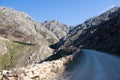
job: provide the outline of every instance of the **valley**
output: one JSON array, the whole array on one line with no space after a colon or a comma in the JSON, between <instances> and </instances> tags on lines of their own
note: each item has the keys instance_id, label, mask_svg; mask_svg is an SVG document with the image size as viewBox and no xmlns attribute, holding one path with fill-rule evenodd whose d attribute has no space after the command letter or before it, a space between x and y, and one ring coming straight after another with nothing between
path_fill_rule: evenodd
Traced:
<instances>
[{"instance_id":1,"label":"valley","mask_svg":"<svg viewBox=\"0 0 120 80\"><path fill-rule=\"evenodd\" d=\"M120 80L120 68L119 70L120 64L120 10L120 6L116 6L111 9L105 12L98 16L90 18L81 24L79 24L76 26L72 27L54 20L47 20L43 22L38 22L36 21L26 13L17 11L11 8L4 7L0 7L0 80Z\"/></svg>"}]
</instances>

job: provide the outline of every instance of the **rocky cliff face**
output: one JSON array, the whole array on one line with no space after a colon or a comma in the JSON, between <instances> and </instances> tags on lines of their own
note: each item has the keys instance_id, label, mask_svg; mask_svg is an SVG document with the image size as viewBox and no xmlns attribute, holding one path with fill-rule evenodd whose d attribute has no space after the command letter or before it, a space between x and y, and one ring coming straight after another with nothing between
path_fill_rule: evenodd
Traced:
<instances>
[{"instance_id":1,"label":"rocky cliff face","mask_svg":"<svg viewBox=\"0 0 120 80\"><path fill-rule=\"evenodd\" d=\"M66 40L65 44L63 44L67 47L69 46L80 47L94 49L98 50L103 51L114 53L120 54L118 53L120 53L119 48L120 50L120 41L119 43L120 37L120 30L119 32L120 28L120 7L115 7L111 9L104 13L99 16L91 18L86 21L82 24L79 25L74 28L73 29L70 33Z\"/></svg>"}]
</instances>

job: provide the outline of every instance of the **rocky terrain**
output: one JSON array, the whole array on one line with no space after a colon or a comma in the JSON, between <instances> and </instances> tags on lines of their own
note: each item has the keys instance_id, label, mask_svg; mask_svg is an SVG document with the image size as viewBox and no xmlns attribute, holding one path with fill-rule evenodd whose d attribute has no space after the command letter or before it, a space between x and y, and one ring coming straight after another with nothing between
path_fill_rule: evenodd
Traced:
<instances>
[{"instance_id":1,"label":"rocky terrain","mask_svg":"<svg viewBox=\"0 0 120 80\"><path fill-rule=\"evenodd\" d=\"M39 23L35 21L29 16L26 14L25 13L16 11L10 8L0 7L0 18L1 16L0 21L0 35L13 41L23 42L26 43L37 44L41 44L41 41L44 41L47 45L47 42L53 43L58 41L58 40L54 34L44 27Z\"/></svg>"},{"instance_id":2,"label":"rocky terrain","mask_svg":"<svg viewBox=\"0 0 120 80\"><path fill-rule=\"evenodd\" d=\"M16 11L10 8L0 7L0 71L0 79L5 80L62 80L63 74L70 62L73 67L71 68L74 68L73 64L77 65L75 62L77 59L77 57L83 56L81 52L81 48L85 48L97 50L107 52L113 53L119 55L120 44L119 39L120 41L120 7L117 6L98 16L91 18L87 20L82 24L76 26L72 28L68 28L65 24L60 23L54 20L48 21L46 21L42 23L37 22L25 13ZM90 61L91 54L85 54L83 55L85 56L81 58L86 61ZM97 59L98 62L102 62L102 59L96 58L95 53L93 56L95 61ZM84 57L87 56L88 58L83 59ZM71 74L75 75L74 72ZM90 65L88 64L86 63L86 65ZM71 79L67 79L65 80L69 80ZM52 47L53 49L49 48ZM78 64L80 66L82 65ZM76 73L76 68L75 71Z\"/></svg>"},{"instance_id":3,"label":"rocky terrain","mask_svg":"<svg viewBox=\"0 0 120 80\"><path fill-rule=\"evenodd\" d=\"M57 37L59 39L66 37L69 32L70 28L66 25L54 20L50 20L52 21L46 21L41 24L49 30L53 32Z\"/></svg>"},{"instance_id":4,"label":"rocky terrain","mask_svg":"<svg viewBox=\"0 0 120 80\"><path fill-rule=\"evenodd\" d=\"M44 22L44 27L42 23L37 22L28 15L27 14L23 12L19 12L13 9L4 7L0 7L0 53L1 51L0 56L1 57L3 58L0 58L0 69L4 69L4 68L8 69L10 67L20 66L24 66L30 64L38 62L53 54L53 50L49 48L50 45L58 42L60 38L64 35L65 37L67 33L68 32L61 34L62 36L61 35L58 39L58 35L53 32L45 27L46 24ZM61 26L58 25L57 27L60 27L57 29L59 29L63 27L61 23ZM65 26L66 28L65 28L67 32L67 30L67 26ZM54 23L49 23L50 25ZM48 26L51 27L53 26ZM5 58L8 57L7 59ZM7 39L7 43L6 41ZM14 64L11 64L12 63ZM9 65L6 65L7 64Z\"/></svg>"},{"instance_id":5,"label":"rocky terrain","mask_svg":"<svg viewBox=\"0 0 120 80\"><path fill-rule=\"evenodd\" d=\"M73 46L76 47L86 48L93 49L97 50L102 51L113 53L119 54L120 52L120 41L119 43L120 37L120 7L117 6L113 8L104 13L99 16L94 17L87 20L82 24L79 25L73 28L66 40L64 46L65 47Z\"/></svg>"},{"instance_id":6,"label":"rocky terrain","mask_svg":"<svg viewBox=\"0 0 120 80\"><path fill-rule=\"evenodd\" d=\"M80 55L80 51L82 50L78 49L73 52L73 53L66 56L64 56L56 60L48 61L50 60L40 63L42 64L35 64L29 65L26 67L21 67L13 69L9 71L5 70L2 71L0 75L0 79L7 80L62 80L62 75L63 77L62 73L63 74L66 68L69 63L75 61L77 57L81 56Z\"/></svg>"},{"instance_id":7,"label":"rocky terrain","mask_svg":"<svg viewBox=\"0 0 120 80\"><path fill-rule=\"evenodd\" d=\"M6 69L10 69L20 66L18 67L22 66L26 66L40 61L41 60L42 60L51 55L52 55L52 50L46 46L32 45L28 45L14 42L10 40L0 37L0 70Z\"/></svg>"}]
</instances>

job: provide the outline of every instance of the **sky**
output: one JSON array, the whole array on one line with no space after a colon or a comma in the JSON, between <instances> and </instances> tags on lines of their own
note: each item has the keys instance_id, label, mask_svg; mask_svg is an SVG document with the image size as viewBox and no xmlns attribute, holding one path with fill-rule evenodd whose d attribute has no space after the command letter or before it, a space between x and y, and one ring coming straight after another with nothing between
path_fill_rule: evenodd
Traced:
<instances>
[{"instance_id":1,"label":"sky","mask_svg":"<svg viewBox=\"0 0 120 80\"><path fill-rule=\"evenodd\" d=\"M0 0L0 6L9 7L15 9L15 10L24 12L28 14L35 20L39 22L44 22L46 20L56 20L62 23L69 25L75 25L79 24L92 17L96 16L113 7L114 6L120 6L120 0Z\"/></svg>"}]
</instances>

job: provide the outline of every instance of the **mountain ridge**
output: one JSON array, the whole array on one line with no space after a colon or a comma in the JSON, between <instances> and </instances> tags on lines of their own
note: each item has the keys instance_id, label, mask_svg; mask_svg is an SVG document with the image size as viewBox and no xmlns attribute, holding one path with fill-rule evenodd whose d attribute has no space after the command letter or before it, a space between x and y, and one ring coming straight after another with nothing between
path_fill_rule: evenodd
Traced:
<instances>
[{"instance_id":1,"label":"mountain ridge","mask_svg":"<svg viewBox=\"0 0 120 80\"><path fill-rule=\"evenodd\" d=\"M86 21L82 24L79 25L74 28L73 27L73 31L71 31L69 35L66 39L64 46L69 47L67 46L81 47L93 49L96 49L102 51L106 51L112 53L116 53L116 51L119 55L119 50L118 48L120 47L119 40L119 36L120 38L119 34L120 34L118 30L120 30L119 28L120 24L119 25L120 21L119 19L120 11L120 7L116 6L118 7L115 7L111 9L106 12L105 12L99 16L91 18ZM114 51L111 51L112 48L113 50L113 45L117 47L114 47ZM100 38L101 40L103 37L103 39L100 43ZM118 41L115 41L115 37L116 39ZM108 42L106 43L102 44L104 43L102 42ZM106 39L108 38L109 40ZM98 49L101 48L103 49ZM113 40L113 44L112 42ZM110 40L112 41L109 41ZM97 42L94 42L95 41ZM99 44L101 45L98 45ZM102 48L103 47L105 48Z\"/></svg>"}]
</instances>

